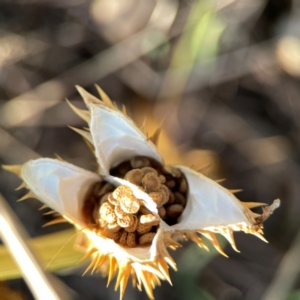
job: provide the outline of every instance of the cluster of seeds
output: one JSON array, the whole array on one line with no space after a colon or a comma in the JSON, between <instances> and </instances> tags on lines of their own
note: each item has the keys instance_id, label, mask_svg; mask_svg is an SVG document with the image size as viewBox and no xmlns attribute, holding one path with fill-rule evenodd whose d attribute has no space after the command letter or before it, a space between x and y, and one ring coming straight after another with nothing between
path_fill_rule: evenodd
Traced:
<instances>
[{"instance_id":1,"label":"cluster of seeds","mask_svg":"<svg viewBox=\"0 0 300 300\"><path fill-rule=\"evenodd\" d=\"M158 229L160 219L144 206L143 200L136 198L130 188L124 185L120 186L116 188L108 183L98 182L87 196L83 209L83 216L87 223L102 235L112 239L116 242L124 246L132 247L148 245L151 243ZM137 186L149 195L157 205L159 217L170 225L174 225L183 211L186 204L187 183L181 172L176 168L165 166L163 167L148 158L142 157L135 157L129 161L122 163L111 171L112 175L123 178Z\"/></svg>"},{"instance_id":2,"label":"cluster of seeds","mask_svg":"<svg viewBox=\"0 0 300 300\"><path fill-rule=\"evenodd\" d=\"M135 158L121 164L112 170L112 175L123 178L140 187L156 202L158 209L159 215L167 224L172 225L176 224L178 219L186 206L188 186L185 178L179 169L171 166L162 166L150 159L145 157L133 157Z\"/></svg>"}]
</instances>

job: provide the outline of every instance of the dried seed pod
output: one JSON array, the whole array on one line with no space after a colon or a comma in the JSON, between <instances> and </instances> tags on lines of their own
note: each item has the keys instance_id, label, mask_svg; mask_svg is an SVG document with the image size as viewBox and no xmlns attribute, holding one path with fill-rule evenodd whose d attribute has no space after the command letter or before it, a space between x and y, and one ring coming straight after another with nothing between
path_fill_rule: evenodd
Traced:
<instances>
[{"instance_id":1,"label":"dried seed pod","mask_svg":"<svg viewBox=\"0 0 300 300\"><path fill-rule=\"evenodd\" d=\"M133 216L133 220L134 220L132 225L125 228L126 231L128 232L132 232L136 231L138 223L138 219L137 216L133 215L132 218Z\"/></svg>"},{"instance_id":2,"label":"dried seed pod","mask_svg":"<svg viewBox=\"0 0 300 300\"><path fill-rule=\"evenodd\" d=\"M159 190L161 186L161 185L160 181L158 177L155 173L151 172L145 175L142 180L143 187L144 187L146 192L154 192Z\"/></svg>"},{"instance_id":3,"label":"dried seed pod","mask_svg":"<svg viewBox=\"0 0 300 300\"><path fill-rule=\"evenodd\" d=\"M137 244L136 239L136 234L134 233L128 233L126 243L128 247L136 247Z\"/></svg>"},{"instance_id":4,"label":"dried seed pod","mask_svg":"<svg viewBox=\"0 0 300 300\"><path fill-rule=\"evenodd\" d=\"M187 193L188 187L188 185L185 177L183 175L180 180L179 192L180 191L182 193Z\"/></svg>"},{"instance_id":5,"label":"dried seed pod","mask_svg":"<svg viewBox=\"0 0 300 300\"><path fill-rule=\"evenodd\" d=\"M119 218L118 217L117 222L122 228L126 228L132 226L134 224L134 220L133 215L127 214L126 214L121 217L123 218Z\"/></svg>"},{"instance_id":6,"label":"dried seed pod","mask_svg":"<svg viewBox=\"0 0 300 300\"><path fill-rule=\"evenodd\" d=\"M153 192L149 193L149 195L157 205L157 207L159 207L163 205L163 201L164 197L163 192Z\"/></svg>"},{"instance_id":7,"label":"dried seed pod","mask_svg":"<svg viewBox=\"0 0 300 300\"><path fill-rule=\"evenodd\" d=\"M122 185L120 186L113 191L113 194L112 194L115 199L120 199L126 195L131 195L133 194L132 190L128 187L124 185Z\"/></svg>"},{"instance_id":8,"label":"dried seed pod","mask_svg":"<svg viewBox=\"0 0 300 300\"><path fill-rule=\"evenodd\" d=\"M154 226L158 225L160 221L158 217L152 214L149 214L145 215L141 215L140 218L140 222L141 224L145 224L149 225Z\"/></svg>"},{"instance_id":9,"label":"dried seed pod","mask_svg":"<svg viewBox=\"0 0 300 300\"><path fill-rule=\"evenodd\" d=\"M141 186L142 184L142 179L144 175L143 171L140 169L134 169L128 172L127 172L124 178L126 180L127 180L132 183L136 185Z\"/></svg>"},{"instance_id":10,"label":"dried seed pod","mask_svg":"<svg viewBox=\"0 0 300 300\"><path fill-rule=\"evenodd\" d=\"M156 234L152 232L148 232L150 233L147 233L139 237L139 244L142 245L146 245L152 242L153 239L155 235Z\"/></svg>"},{"instance_id":11,"label":"dried seed pod","mask_svg":"<svg viewBox=\"0 0 300 300\"><path fill-rule=\"evenodd\" d=\"M107 225L107 229L111 232L118 232L121 228L121 226L116 222L112 223L111 223Z\"/></svg>"},{"instance_id":12,"label":"dried seed pod","mask_svg":"<svg viewBox=\"0 0 300 300\"><path fill-rule=\"evenodd\" d=\"M184 209L184 207L182 205L178 204L173 204L171 205L166 208L166 212L169 217L176 218L180 216Z\"/></svg>"},{"instance_id":13,"label":"dried seed pod","mask_svg":"<svg viewBox=\"0 0 300 300\"><path fill-rule=\"evenodd\" d=\"M118 200L114 198L112 193L111 192L108 196L107 200L113 205L115 206L120 202Z\"/></svg>"},{"instance_id":14,"label":"dried seed pod","mask_svg":"<svg viewBox=\"0 0 300 300\"><path fill-rule=\"evenodd\" d=\"M138 221L136 230L139 234L143 234L151 231L152 229L152 225L146 224L142 224L139 222Z\"/></svg>"},{"instance_id":15,"label":"dried seed pod","mask_svg":"<svg viewBox=\"0 0 300 300\"><path fill-rule=\"evenodd\" d=\"M122 210L126 213L130 214L134 214L138 212L140 208L140 205L138 200L132 195L128 196L125 196L121 198L120 202L120 206Z\"/></svg>"},{"instance_id":16,"label":"dried seed pod","mask_svg":"<svg viewBox=\"0 0 300 300\"><path fill-rule=\"evenodd\" d=\"M159 215L163 220L166 216L166 209L162 206L158 208L158 213Z\"/></svg>"},{"instance_id":17,"label":"dried seed pod","mask_svg":"<svg viewBox=\"0 0 300 300\"><path fill-rule=\"evenodd\" d=\"M186 197L179 192L175 192L174 194L175 198L174 203L177 204L181 204L184 208L186 205L187 200Z\"/></svg>"},{"instance_id":18,"label":"dried seed pod","mask_svg":"<svg viewBox=\"0 0 300 300\"><path fill-rule=\"evenodd\" d=\"M132 168L136 169L137 168L141 168L146 167L150 165L150 163L149 159L148 159L144 157L135 157L130 160L130 165L131 163Z\"/></svg>"},{"instance_id":19,"label":"dried seed pod","mask_svg":"<svg viewBox=\"0 0 300 300\"><path fill-rule=\"evenodd\" d=\"M144 167L141 169L144 175L148 174L149 173L156 173L154 174L158 175L158 173L154 168L150 167Z\"/></svg>"},{"instance_id":20,"label":"dried seed pod","mask_svg":"<svg viewBox=\"0 0 300 300\"><path fill-rule=\"evenodd\" d=\"M144 206L140 206L140 208L139 213L144 214L150 214L151 212L148 208Z\"/></svg>"}]
</instances>

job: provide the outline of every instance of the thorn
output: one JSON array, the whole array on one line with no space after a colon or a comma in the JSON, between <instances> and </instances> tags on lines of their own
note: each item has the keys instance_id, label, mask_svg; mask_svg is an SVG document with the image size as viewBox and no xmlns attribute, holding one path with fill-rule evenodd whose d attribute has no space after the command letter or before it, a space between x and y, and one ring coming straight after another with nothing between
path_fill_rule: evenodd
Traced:
<instances>
[{"instance_id":1,"label":"thorn","mask_svg":"<svg viewBox=\"0 0 300 300\"><path fill-rule=\"evenodd\" d=\"M169 273L169 268L167 264L163 258L162 258L158 260L158 267L160 271L164 276L165 278L170 284L172 287L172 284Z\"/></svg>"},{"instance_id":2,"label":"thorn","mask_svg":"<svg viewBox=\"0 0 300 300\"><path fill-rule=\"evenodd\" d=\"M86 105L89 106L91 104L101 104L101 101L91 94L84 89L80 86L76 85L75 87L82 97Z\"/></svg>"},{"instance_id":3,"label":"thorn","mask_svg":"<svg viewBox=\"0 0 300 300\"><path fill-rule=\"evenodd\" d=\"M68 104L75 114L79 116L81 118L88 123L90 122L90 115L89 111L84 110L80 109L75 106L67 99L66 100L67 104Z\"/></svg>"},{"instance_id":4,"label":"thorn","mask_svg":"<svg viewBox=\"0 0 300 300\"><path fill-rule=\"evenodd\" d=\"M61 156L56 153L54 153L54 155L56 158L57 159L60 161L64 161Z\"/></svg>"},{"instance_id":5,"label":"thorn","mask_svg":"<svg viewBox=\"0 0 300 300\"><path fill-rule=\"evenodd\" d=\"M241 252L236 248L236 245L233 234L233 230L229 228L229 229L225 231L227 232L222 232L222 234L228 241L231 245L234 250L239 253Z\"/></svg>"},{"instance_id":6,"label":"thorn","mask_svg":"<svg viewBox=\"0 0 300 300\"><path fill-rule=\"evenodd\" d=\"M107 95L100 87L99 85L95 84L95 86L99 94L102 101L103 101L105 105L112 109L115 109L115 107L112 102L110 98Z\"/></svg>"},{"instance_id":7,"label":"thorn","mask_svg":"<svg viewBox=\"0 0 300 300\"><path fill-rule=\"evenodd\" d=\"M226 179L227 178L223 178L221 179L215 180L216 183L220 183L225 181Z\"/></svg>"},{"instance_id":8,"label":"thorn","mask_svg":"<svg viewBox=\"0 0 300 300\"><path fill-rule=\"evenodd\" d=\"M211 163L202 168L196 171L200 173L201 173L205 175L206 173L206 175L210 172L208 172L211 166Z\"/></svg>"},{"instance_id":9,"label":"thorn","mask_svg":"<svg viewBox=\"0 0 300 300\"><path fill-rule=\"evenodd\" d=\"M229 189L227 190L233 194L235 194L243 191L243 189Z\"/></svg>"},{"instance_id":10,"label":"thorn","mask_svg":"<svg viewBox=\"0 0 300 300\"><path fill-rule=\"evenodd\" d=\"M28 193L16 201L19 202L20 202L30 198L36 198L36 195L31 191L28 192Z\"/></svg>"},{"instance_id":11,"label":"thorn","mask_svg":"<svg viewBox=\"0 0 300 300\"><path fill-rule=\"evenodd\" d=\"M145 134L146 134L145 130L146 120L148 118L145 117L142 123L139 127L140 130Z\"/></svg>"},{"instance_id":12,"label":"thorn","mask_svg":"<svg viewBox=\"0 0 300 300\"><path fill-rule=\"evenodd\" d=\"M18 187L15 189L16 191L22 189L23 188L27 188L27 186L25 182L21 182L23 183Z\"/></svg>"},{"instance_id":13,"label":"thorn","mask_svg":"<svg viewBox=\"0 0 300 300\"><path fill-rule=\"evenodd\" d=\"M125 105L122 105L122 113L126 116L127 116L127 112L126 107Z\"/></svg>"},{"instance_id":14,"label":"thorn","mask_svg":"<svg viewBox=\"0 0 300 300\"><path fill-rule=\"evenodd\" d=\"M82 277L94 266L98 258L98 256L101 254L96 253L99 255L95 255L95 256L92 261L86 269L82 275Z\"/></svg>"},{"instance_id":15,"label":"thorn","mask_svg":"<svg viewBox=\"0 0 300 300\"><path fill-rule=\"evenodd\" d=\"M49 222L48 222L42 226L43 228L48 226L61 223L68 222L65 218L61 217L58 218L53 220Z\"/></svg>"},{"instance_id":16,"label":"thorn","mask_svg":"<svg viewBox=\"0 0 300 300\"><path fill-rule=\"evenodd\" d=\"M109 257L110 263L109 272L108 276L107 287L108 287L117 270L117 262L116 258L112 255Z\"/></svg>"},{"instance_id":17,"label":"thorn","mask_svg":"<svg viewBox=\"0 0 300 300\"><path fill-rule=\"evenodd\" d=\"M82 136L89 142L92 144L93 144L93 142L92 137L90 133L81 129L76 128L71 126L67 126Z\"/></svg>"},{"instance_id":18,"label":"thorn","mask_svg":"<svg viewBox=\"0 0 300 300\"><path fill-rule=\"evenodd\" d=\"M19 176L21 175L22 165L2 165L2 168L10 172L14 173Z\"/></svg>"},{"instance_id":19,"label":"thorn","mask_svg":"<svg viewBox=\"0 0 300 300\"><path fill-rule=\"evenodd\" d=\"M42 210L46 208L47 208L49 207L45 204L44 204L37 210Z\"/></svg>"},{"instance_id":20,"label":"thorn","mask_svg":"<svg viewBox=\"0 0 300 300\"><path fill-rule=\"evenodd\" d=\"M51 210L42 214L45 215L50 215L58 212L55 212L57 211Z\"/></svg>"},{"instance_id":21,"label":"thorn","mask_svg":"<svg viewBox=\"0 0 300 300\"><path fill-rule=\"evenodd\" d=\"M214 233L207 231L200 231L200 233L210 240L213 245L219 252L219 253L228 258L228 254L227 256L224 251L222 249Z\"/></svg>"},{"instance_id":22,"label":"thorn","mask_svg":"<svg viewBox=\"0 0 300 300\"><path fill-rule=\"evenodd\" d=\"M250 209L252 208L261 207L259 206L264 206L268 205L266 203L254 202L242 202L242 204L246 206L246 207Z\"/></svg>"},{"instance_id":23,"label":"thorn","mask_svg":"<svg viewBox=\"0 0 300 300\"><path fill-rule=\"evenodd\" d=\"M90 257L93 253L97 251L97 249L95 248L90 249L80 260L79 260L77 264L79 264L85 260L86 258Z\"/></svg>"},{"instance_id":24,"label":"thorn","mask_svg":"<svg viewBox=\"0 0 300 300\"><path fill-rule=\"evenodd\" d=\"M149 139L157 146L159 137L161 133L163 127L164 119L165 121L165 116L164 116L160 123L158 127L153 134Z\"/></svg>"},{"instance_id":25,"label":"thorn","mask_svg":"<svg viewBox=\"0 0 300 300\"><path fill-rule=\"evenodd\" d=\"M256 232L252 234L256 236L259 238L263 241L267 243L269 242L260 234L261 233Z\"/></svg>"}]
</instances>

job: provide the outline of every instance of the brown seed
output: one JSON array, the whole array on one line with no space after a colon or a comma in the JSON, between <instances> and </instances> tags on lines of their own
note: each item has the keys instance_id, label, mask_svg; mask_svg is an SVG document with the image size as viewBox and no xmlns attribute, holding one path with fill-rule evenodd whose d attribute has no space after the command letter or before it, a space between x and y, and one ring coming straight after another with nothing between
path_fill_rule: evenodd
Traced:
<instances>
[{"instance_id":1,"label":"brown seed","mask_svg":"<svg viewBox=\"0 0 300 300\"><path fill-rule=\"evenodd\" d=\"M139 212L139 213L144 214L148 214L152 212L147 208L148 207L143 206L141 206Z\"/></svg>"},{"instance_id":2,"label":"brown seed","mask_svg":"<svg viewBox=\"0 0 300 300\"><path fill-rule=\"evenodd\" d=\"M109 214L104 218L103 219L109 224L115 223L117 221L117 217L115 213L113 212Z\"/></svg>"},{"instance_id":3,"label":"brown seed","mask_svg":"<svg viewBox=\"0 0 300 300\"><path fill-rule=\"evenodd\" d=\"M127 172L131 169L130 163L126 162L127 163L122 163L122 164L118 166L118 171L122 178L123 177L124 177Z\"/></svg>"},{"instance_id":4,"label":"brown seed","mask_svg":"<svg viewBox=\"0 0 300 300\"><path fill-rule=\"evenodd\" d=\"M108 196L108 200L112 205L116 206L119 202L118 200L113 197L112 193L111 192Z\"/></svg>"},{"instance_id":5,"label":"brown seed","mask_svg":"<svg viewBox=\"0 0 300 300\"><path fill-rule=\"evenodd\" d=\"M166 210L163 206L158 208L158 213L159 215L163 220L166 216Z\"/></svg>"},{"instance_id":6,"label":"brown seed","mask_svg":"<svg viewBox=\"0 0 300 300\"><path fill-rule=\"evenodd\" d=\"M186 197L179 192L176 192L174 193L175 199L174 203L179 204L181 204L184 208L186 205L187 200Z\"/></svg>"},{"instance_id":7,"label":"brown seed","mask_svg":"<svg viewBox=\"0 0 300 300\"><path fill-rule=\"evenodd\" d=\"M120 205L120 203L119 203L114 207L114 211L117 217L120 218L121 218L125 215L127 215L122 209Z\"/></svg>"},{"instance_id":8,"label":"brown seed","mask_svg":"<svg viewBox=\"0 0 300 300\"><path fill-rule=\"evenodd\" d=\"M114 207L111 203L107 202L106 202L102 204L100 208L100 217L104 219L105 219L107 215L112 214L114 211Z\"/></svg>"},{"instance_id":9,"label":"brown seed","mask_svg":"<svg viewBox=\"0 0 300 300\"><path fill-rule=\"evenodd\" d=\"M149 194L149 195L157 205L157 207L159 207L163 205L162 203L163 203L164 196L162 192L152 192L150 193Z\"/></svg>"},{"instance_id":10,"label":"brown seed","mask_svg":"<svg viewBox=\"0 0 300 300\"><path fill-rule=\"evenodd\" d=\"M117 232L121 229L121 225L120 227L117 222L115 222L107 225L107 229L111 232Z\"/></svg>"},{"instance_id":11,"label":"brown seed","mask_svg":"<svg viewBox=\"0 0 300 300\"><path fill-rule=\"evenodd\" d=\"M132 226L134 224L134 220L133 215L127 214L126 214L121 217L123 218L119 218L118 217L117 222L121 227L126 228Z\"/></svg>"},{"instance_id":12,"label":"brown seed","mask_svg":"<svg viewBox=\"0 0 300 300\"><path fill-rule=\"evenodd\" d=\"M154 168L150 167L145 167L141 169L144 174L145 175L149 173L156 173L154 174L158 175L158 173Z\"/></svg>"},{"instance_id":13,"label":"brown seed","mask_svg":"<svg viewBox=\"0 0 300 300\"><path fill-rule=\"evenodd\" d=\"M131 163L132 168L136 169L137 168L142 168L150 165L150 163L149 159L148 159L144 157L135 157L130 160L130 165Z\"/></svg>"},{"instance_id":14,"label":"brown seed","mask_svg":"<svg viewBox=\"0 0 300 300\"><path fill-rule=\"evenodd\" d=\"M154 226L158 225L160 221L158 217L152 214L149 214L145 215L141 215L140 218L140 222L141 224L145 224L149 225Z\"/></svg>"},{"instance_id":15,"label":"brown seed","mask_svg":"<svg viewBox=\"0 0 300 300\"><path fill-rule=\"evenodd\" d=\"M183 177L180 179L180 183L179 190L181 193L186 193L188 188L188 186L187 181L185 177Z\"/></svg>"},{"instance_id":16,"label":"brown seed","mask_svg":"<svg viewBox=\"0 0 300 300\"><path fill-rule=\"evenodd\" d=\"M165 184L169 189L170 189L174 188L176 184L175 180L167 180Z\"/></svg>"},{"instance_id":17,"label":"brown seed","mask_svg":"<svg viewBox=\"0 0 300 300\"><path fill-rule=\"evenodd\" d=\"M150 233L147 233L139 237L139 244L141 245L145 245L151 243L155 235L156 234L152 232L148 232Z\"/></svg>"},{"instance_id":18,"label":"brown seed","mask_svg":"<svg viewBox=\"0 0 300 300\"><path fill-rule=\"evenodd\" d=\"M160 182L162 183L162 184L166 182L166 177L162 175L159 175Z\"/></svg>"},{"instance_id":19,"label":"brown seed","mask_svg":"<svg viewBox=\"0 0 300 300\"><path fill-rule=\"evenodd\" d=\"M122 210L126 213L131 214L137 213L139 210L140 206L139 201L132 195L128 195L130 196L125 196L120 199L120 206Z\"/></svg>"},{"instance_id":20,"label":"brown seed","mask_svg":"<svg viewBox=\"0 0 300 300\"><path fill-rule=\"evenodd\" d=\"M136 185L141 186L142 184L142 179L144 175L143 171L140 169L134 169L128 172L127 172L124 178L126 180L127 180L132 183Z\"/></svg>"},{"instance_id":21,"label":"brown seed","mask_svg":"<svg viewBox=\"0 0 300 300\"><path fill-rule=\"evenodd\" d=\"M122 245L126 245L127 241L127 237L128 233L126 231L122 231L119 241L120 244Z\"/></svg>"},{"instance_id":22,"label":"brown seed","mask_svg":"<svg viewBox=\"0 0 300 300\"><path fill-rule=\"evenodd\" d=\"M154 192L159 190L161 186L161 185L160 181L158 177L155 173L151 172L145 175L142 180L143 187L144 187L146 192Z\"/></svg>"},{"instance_id":23,"label":"brown seed","mask_svg":"<svg viewBox=\"0 0 300 300\"><path fill-rule=\"evenodd\" d=\"M161 204L163 205L169 201L170 193L171 191L163 184L162 184L159 190L159 191L163 196L162 202Z\"/></svg>"},{"instance_id":24,"label":"brown seed","mask_svg":"<svg viewBox=\"0 0 300 300\"><path fill-rule=\"evenodd\" d=\"M149 173L155 173L157 176L158 174L157 170L152 167L148 166L146 167L141 168L141 169L144 174L145 175Z\"/></svg>"},{"instance_id":25,"label":"brown seed","mask_svg":"<svg viewBox=\"0 0 300 300\"><path fill-rule=\"evenodd\" d=\"M137 216L133 215L133 220L134 220L132 225L125 228L126 231L128 232L132 232L136 231L138 223L138 219Z\"/></svg>"},{"instance_id":26,"label":"brown seed","mask_svg":"<svg viewBox=\"0 0 300 300\"><path fill-rule=\"evenodd\" d=\"M152 225L144 224L140 224L142 223L138 222L136 230L138 233L143 234L151 231L152 229Z\"/></svg>"},{"instance_id":27,"label":"brown seed","mask_svg":"<svg viewBox=\"0 0 300 300\"><path fill-rule=\"evenodd\" d=\"M116 242L118 242L121 236L122 232L121 231L115 232L107 231L105 232L107 237L114 240Z\"/></svg>"},{"instance_id":28,"label":"brown seed","mask_svg":"<svg viewBox=\"0 0 300 300\"><path fill-rule=\"evenodd\" d=\"M127 195L131 195L133 194L132 190L128 187L124 185L122 185L120 186L114 190L112 195L113 195L114 198L119 200L120 199L124 196Z\"/></svg>"},{"instance_id":29,"label":"brown seed","mask_svg":"<svg viewBox=\"0 0 300 300\"><path fill-rule=\"evenodd\" d=\"M137 245L136 238L136 234L134 233L128 233L126 242L128 247L135 247Z\"/></svg>"},{"instance_id":30,"label":"brown seed","mask_svg":"<svg viewBox=\"0 0 300 300\"><path fill-rule=\"evenodd\" d=\"M182 205L178 204L173 204L171 205L166 208L166 212L169 217L176 218L180 216L184 209L184 207Z\"/></svg>"},{"instance_id":31,"label":"brown seed","mask_svg":"<svg viewBox=\"0 0 300 300\"><path fill-rule=\"evenodd\" d=\"M170 190L169 191L169 198L167 204L173 204L175 200L175 196L173 192Z\"/></svg>"},{"instance_id":32,"label":"brown seed","mask_svg":"<svg viewBox=\"0 0 300 300\"><path fill-rule=\"evenodd\" d=\"M176 168L172 166L164 166L162 169L163 173L165 174L169 174L173 176L174 177L178 178L182 176L182 175L179 169Z\"/></svg>"}]
</instances>

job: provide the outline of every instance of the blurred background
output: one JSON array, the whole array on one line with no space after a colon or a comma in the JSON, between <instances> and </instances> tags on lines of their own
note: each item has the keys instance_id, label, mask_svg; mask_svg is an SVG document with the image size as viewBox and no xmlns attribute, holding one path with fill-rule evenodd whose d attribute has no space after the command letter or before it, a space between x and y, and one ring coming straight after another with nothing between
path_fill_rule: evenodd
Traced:
<instances>
[{"instance_id":1,"label":"blurred background","mask_svg":"<svg viewBox=\"0 0 300 300\"><path fill-rule=\"evenodd\" d=\"M154 290L155 298L172 300L193 299L238 299L293 300L300 299L299 271L300 267L300 199L300 155L300 1L284 0L98 0L1 0L0 5L0 164L19 164L38 157L53 157L57 154L70 163L92 170L96 169L95 159L79 135L69 129L68 125L79 127L86 126L68 107L65 97L78 107L85 107L74 86L79 85L96 95L95 82L120 106L126 105L128 113L139 125L147 115L147 130L152 133L165 115L163 131L159 145L167 163L182 163L199 167L209 177L215 179L227 178L222 184L229 189L244 189L237 195L241 200L270 203L277 198L281 199L281 206L265 223L265 236L269 244L245 233L235 233L236 244L241 253L236 253L220 238L230 259L222 257L213 249L208 253L189 242L172 254L178 265L179 272L171 272L173 287L165 282ZM33 240L45 236L53 247L54 254L65 244L68 237L51 239L49 234L61 234L72 227L66 224L41 228L52 217L37 210L42 206L37 200L15 202L26 193L22 190L14 191L21 181L14 175L0 168L0 190ZM72 265L55 267L55 276L73 291L76 299L119 299L119 294L113 291L113 284L106 290L106 279L96 274L81 276L86 265L77 267ZM18 271L13 275L1 270L0 299L34 299ZM124 299L147 299L147 295L131 288L129 283ZM0 250L0 268L11 259L3 244ZM59 253L52 263L63 261ZM68 243L71 252L74 239Z\"/></svg>"}]
</instances>

